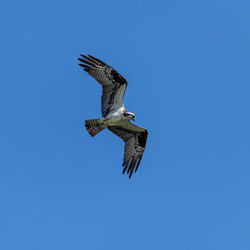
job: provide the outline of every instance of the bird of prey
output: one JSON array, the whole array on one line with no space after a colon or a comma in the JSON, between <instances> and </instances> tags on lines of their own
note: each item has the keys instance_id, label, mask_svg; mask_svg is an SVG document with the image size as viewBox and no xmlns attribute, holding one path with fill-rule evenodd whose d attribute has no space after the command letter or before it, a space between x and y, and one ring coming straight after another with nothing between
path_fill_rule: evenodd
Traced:
<instances>
[{"instance_id":1,"label":"bird of prey","mask_svg":"<svg viewBox=\"0 0 250 250\"><path fill-rule=\"evenodd\" d=\"M130 121L135 119L135 115L132 113L127 111L124 106L123 101L124 94L127 86L127 81L113 68L99 59L89 55L88 56L82 55L78 60L82 63L78 64L91 76L102 85L101 109L102 113L102 118L99 119L85 120L85 126L89 134L93 137L101 131L106 128L122 139L125 143L122 167L123 165L123 175L126 171L131 179L132 173L137 171L143 155L146 143L148 133L146 129L135 125Z\"/></svg>"}]
</instances>

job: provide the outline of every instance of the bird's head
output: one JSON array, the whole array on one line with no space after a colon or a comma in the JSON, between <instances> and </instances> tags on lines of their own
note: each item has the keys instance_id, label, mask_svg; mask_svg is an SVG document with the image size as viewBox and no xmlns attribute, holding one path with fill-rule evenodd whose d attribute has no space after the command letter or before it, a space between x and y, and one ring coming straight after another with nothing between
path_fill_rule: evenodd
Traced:
<instances>
[{"instance_id":1,"label":"bird's head","mask_svg":"<svg viewBox=\"0 0 250 250\"><path fill-rule=\"evenodd\" d=\"M130 119L131 120L135 121L136 118L134 113L128 112L127 112Z\"/></svg>"}]
</instances>

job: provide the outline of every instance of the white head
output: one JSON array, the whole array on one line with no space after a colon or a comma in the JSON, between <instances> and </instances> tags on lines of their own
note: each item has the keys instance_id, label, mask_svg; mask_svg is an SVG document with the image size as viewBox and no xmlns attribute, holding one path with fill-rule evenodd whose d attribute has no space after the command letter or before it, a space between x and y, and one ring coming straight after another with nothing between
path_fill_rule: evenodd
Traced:
<instances>
[{"instance_id":1,"label":"white head","mask_svg":"<svg viewBox=\"0 0 250 250\"><path fill-rule=\"evenodd\" d=\"M125 116L129 117L129 120L131 120L135 121L135 117L136 118L134 113L129 112L125 112L128 114Z\"/></svg>"}]
</instances>

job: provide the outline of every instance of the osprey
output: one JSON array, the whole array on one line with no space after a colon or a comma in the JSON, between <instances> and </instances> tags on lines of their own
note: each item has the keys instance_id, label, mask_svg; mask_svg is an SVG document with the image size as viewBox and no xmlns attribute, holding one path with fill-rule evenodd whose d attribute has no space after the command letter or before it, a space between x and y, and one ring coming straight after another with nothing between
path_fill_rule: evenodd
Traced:
<instances>
[{"instance_id":1,"label":"osprey","mask_svg":"<svg viewBox=\"0 0 250 250\"><path fill-rule=\"evenodd\" d=\"M146 143L148 133L146 129L137 126L130 122L135 119L135 115L133 113L127 112L124 106L123 101L124 94L127 86L127 81L112 67L100 60L90 55L86 56L81 54L82 58L78 58L82 63L79 64L86 72L102 85L102 93L101 102L102 118L99 119L85 120L85 126L89 134L93 137L101 131L106 128L122 139L125 143L122 167L123 165L123 175L126 171L129 175L131 179L132 173L137 171L142 158Z\"/></svg>"}]
</instances>

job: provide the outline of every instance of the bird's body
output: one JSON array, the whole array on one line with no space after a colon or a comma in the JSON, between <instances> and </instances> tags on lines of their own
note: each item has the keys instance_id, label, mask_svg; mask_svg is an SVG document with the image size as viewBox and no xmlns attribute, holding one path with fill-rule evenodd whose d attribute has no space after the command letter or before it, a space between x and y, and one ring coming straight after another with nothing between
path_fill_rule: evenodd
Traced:
<instances>
[{"instance_id":1,"label":"bird's body","mask_svg":"<svg viewBox=\"0 0 250 250\"><path fill-rule=\"evenodd\" d=\"M119 121L127 121L126 117L124 115L125 110L124 106L121 106L117 104L112 106L114 107L113 108L107 116L106 118L108 123L110 124L106 124L111 126L114 125L118 125L117 122L119 123Z\"/></svg>"},{"instance_id":2,"label":"bird's body","mask_svg":"<svg viewBox=\"0 0 250 250\"><path fill-rule=\"evenodd\" d=\"M127 82L115 69L98 59L92 56L88 56L80 55L84 58L78 58L82 63L78 65L83 67L85 71L99 82L102 86L102 95L101 99L102 109L102 118L99 119L85 120L85 126L88 132L92 136L94 136L104 129L107 128L122 139L125 143L123 165L124 168L123 173L127 172L130 178L133 172L136 172L140 163L145 148L147 137L147 130L131 123L130 120L135 120L135 116L133 113L127 112L124 106L123 101L124 94L127 86Z\"/></svg>"}]
</instances>

